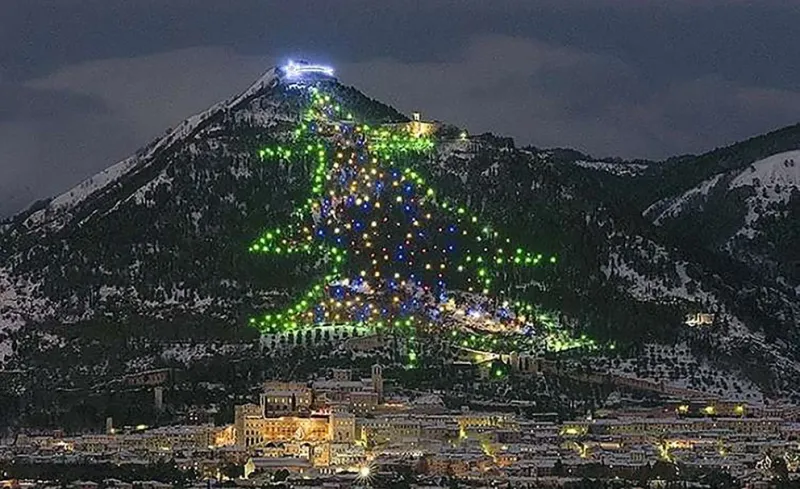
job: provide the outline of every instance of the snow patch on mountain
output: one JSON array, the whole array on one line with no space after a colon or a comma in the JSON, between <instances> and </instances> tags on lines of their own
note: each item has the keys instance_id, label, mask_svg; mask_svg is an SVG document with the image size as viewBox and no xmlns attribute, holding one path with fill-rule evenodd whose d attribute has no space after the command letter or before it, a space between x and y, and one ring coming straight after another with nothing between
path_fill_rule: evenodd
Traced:
<instances>
[{"instance_id":1,"label":"snow patch on mountain","mask_svg":"<svg viewBox=\"0 0 800 489\"><path fill-rule=\"evenodd\" d=\"M148 194L164 184L167 188L171 188L172 180L166 172L161 172L156 178L148 182L137 190L129 199L133 199L137 205L153 205L154 203Z\"/></svg>"},{"instance_id":2,"label":"snow patch on mountain","mask_svg":"<svg viewBox=\"0 0 800 489\"><path fill-rule=\"evenodd\" d=\"M467 164L475 155L475 145L468 140L457 139L453 140L443 141L438 145L435 158L433 163L437 169L445 173L448 173L459 179L463 185L467 183L469 173Z\"/></svg>"},{"instance_id":3,"label":"snow patch on mountain","mask_svg":"<svg viewBox=\"0 0 800 489\"><path fill-rule=\"evenodd\" d=\"M580 160L574 162L574 164L581 167L610 173L614 175L624 177L641 175L647 169L649 165L629 163L613 163L598 161L588 161Z\"/></svg>"},{"instance_id":4,"label":"snow patch on mountain","mask_svg":"<svg viewBox=\"0 0 800 489\"><path fill-rule=\"evenodd\" d=\"M703 182L698 186L690 190L675 198L664 199L653 204L645 210L643 214L651 217L654 224L660 225L665 219L675 217L679 215L692 204L698 202L704 202L711 190L717 186L724 174L719 174ZM652 214L657 214L653 219Z\"/></svg>"},{"instance_id":5,"label":"snow patch on mountain","mask_svg":"<svg viewBox=\"0 0 800 489\"><path fill-rule=\"evenodd\" d=\"M759 185L771 187L777 185L784 185L797 187L800 186L800 150L777 154L759 161L753 164L745 170L736 178L731 183L729 187L734 188L747 185ZM781 197L775 196L776 200Z\"/></svg>"},{"instance_id":6,"label":"snow patch on mountain","mask_svg":"<svg viewBox=\"0 0 800 489\"><path fill-rule=\"evenodd\" d=\"M273 68L267 72L240 95L229 100L215 104L205 111L190 117L162 137L150 144L142 151L112 166L53 199L46 207L31 214L25 221L24 226L30 229L42 227L52 231L61 229L69 220L69 213L90 197L97 194L133 171L139 171L145 168L151 163L155 155L175 143L186 139L206 121L221 111L233 108L261 91L278 83L279 79L277 69ZM256 118L264 123L274 120L278 114L275 106L270 106L268 110L250 114L249 118ZM137 203L141 199L136 197Z\"/></svg>"},{"instance_id":7,"label":"snow patch on mountain","mask_svg":"<svg viewBox=\"0 0 800 489\"><path fill-rule=\"evenodd\" d=\"M13 355L13 344L9 335L21 328L30 320L38 320L53 313L54 307L45 299L35 296L36 286L28 280L21 278L13 277L6 268L0 268L0 370L4 369L2 362Z\"/></svg>"},{"instance_id":8,"label":"snow patch on mountain","mask_svg":"<svg viewBox=\"0 0 800 489\"><path fill-rule=\"evenodd\" d=\"M746 199L747 209L744 225L735 235L753 237L757 231L754 226L761 217L779 211L780 207L788 202L793 191L800 188L800 150L776 154L756 162L743 169L732 172L720 173L678 196L666 198L654 203L643 212L644 216L649 217L654 224L661 225L665 220L677 217L685 213L702 209L708 200L711 191L729 180L725 190L729 192L741 188L748 188L753 191Z\"/></svg>"},{"instance_id":9,"label":"snow patch on mountain","mask_svg":"<svg viewBox=\"0 0 800 489\"><path fill-rule=\"evenodd\" d=\"M747 198L748 212L745 218L745 226L740 233L744 232L761 217L775 211L776 207L787 203L793 191L800 188L800 151L793 151L777 154L759 161L744 169L729 185L729 189L748 187L754 189L754 194Z\"/></svg>"},{"instance_id":10,"label":"snow patch on mountain","mask_svg":"<svg viewBox=\"0 0 800 489\"><path fill-rule=\"evenodd\" d=\"M21 327L24 323L18 316L15 311L16 301L16 292L8 276L6 269L0 267L0 369L3 368L2 364L6 357L10 356L12 352L12 341L6 336L11 332Z\"/></svg>"},{"instance_id":11,"label":"snow patch on mountain","mask_svg":"<svg viewBox=\"0 0 800 489\"><path fill-rule=\"evenodd\" d=\"M48 222L53 215L74 208L91 195L105 188L118 180L132 170L140 160L135 156L126 159L108 168L53 199L46 207L33 213L25 220L24 225L29 228L33 228Z\"/></svg>"},{"instance_id":12,"label":"snow patch on mountain","mask_svg":"<svg viewBox=\"0 0 800 489\"><path fill-rule=\"evenodd\" d=\"M278 83L281 79L279 72L277 67L273 67L267 71L244 92L227 103L227 105L232 107L237 105L243 101L264 90Z\"/></svg>"},{"instance_id":13,"label":"snow patch on mountain","mask_svg":"<svg viewBox=\"0 0 800 489\"><path fill-rule=\"evenodd\" d=\"M639 301L651 301L678 300L707 304L716 303L715 299L710 292L702 289L699 281L690 277L687 269L688 263L671 255L666 248L641 236L629 237L614 234L610 238L614 240L622 240L618 246L609 253L608 262L600 268L606 277L621 280L625 291ZM656 266L660 270L657 274L647 269Z\"/></svg>"},{"instance_id":14,"label":"snow patch on mountain","mask_svg":"<svg viewBox=\"0 0 800 489\"><path fill-rule=\"evenodd\" d=\"M245 343L225 343L209 344L187 343L182 343L173 345L162 352L161 356L164 360L178 363L185 366L189 365L204 358L219 356L225 356L227 357L247 351L253 348L255 344Z\"/></svg>"}]
</instances>

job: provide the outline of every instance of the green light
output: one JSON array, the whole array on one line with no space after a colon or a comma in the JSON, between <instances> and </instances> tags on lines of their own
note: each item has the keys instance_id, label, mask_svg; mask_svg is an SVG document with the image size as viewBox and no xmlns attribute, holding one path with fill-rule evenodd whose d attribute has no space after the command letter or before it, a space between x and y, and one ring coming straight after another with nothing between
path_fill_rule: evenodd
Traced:
<instances>
[{"instance_id":1,"label":"green light","mask_svg":"<svg viewBox=\"0 0 800 489\"><path fill-rule=\"evenodd\" d=\"M336 160L337 149L332 144L308 132L310 123L322 128L327 124L340 130L340 123L331 114L334 108L337 113L343 111L336 101L331 104L331 96L315 87L309 87L312 94L311 102L304 112L305 121L296 125L295 136L272 147L258 149L260 158L275 161L316 161L311 179L313 184L303 206L292 211L292 217L305 225L319 209L320 198L330 193L332 197L340 198L337 178L329 165L339 164L348 159ZM329 297L322 286L353 275L344 265L347 252L317 241L312 231L302 243L296 240L302 226L297 223L285 229L286 238L280 239L281 231L277 230L262 234L258 242L252 243L248 249L252 252L275 255L300 253L319 254L321 264L328 268L320 284L316 284L274 321L255 318L250 321L265 330L280 331L309 327L308 311ZM479 290L478 284L483 285L482 294L489 295L489 286L499 270L493 265L514 264L536 264L541 258L516 247L516 254L507 258L496 256L504 253L501 248L493 256L489 250L499 242L511 243L510 238L501 237L488 226L484 226L482 235L473 238L483 250L485 256L479 256L469 251L462 263L445 260L439 263L434 263L432 269L440 271L438 277L445 280L444 271L455 268L459 273L465 270L464 263L476 262L483 265L485 258L493 267L477 269L479 279L464 274L469 292ZM412 151L421 154L434 147L434 141L427 137L419 138L402 130L383 125L373 128L363 124L355 129L368 137L364 148L373 154L370 158L379 171ZM595 345L589 338L574 339L558 329L558 321L544 323L548 349L570 348ZM381 268L380 253L367 253L372 260L373 267L363 261L365 249L355 248L353 253L361 271L360 275L369 280L382 274L388 276L394 274ZM432 205L436 208L455 211L459 216L468 215L472 223L478 223L478 216L469 214L467 208L454 201L436 202L416 201L413 194L408 196L394 196L397 203ZM369 321L354 321L352 315L356 306L338 304L339 310L325 308L327 318L329 313L345 324L369 325L374 329L383 327L383 322L377 317ZM434 188L424 186L424 177L410 166L400 169L403 176L400 180L414 182L425 196L432 197L437 194ZM413 335L415 318L407 317L403 320L396 316L389 319L390 323L407 330ZM482 347L490 342L489 338L471 336L469 342ZM505 340L501 347L494 338L490 343L498 348L508 348L519 341ZM376 229L380 230L394 224L384 218ZM364 188L358 179L359 188L348 192L364 196ZM476 229L465 227L460 234L464 236L473 235ZM533 311L530 305L516 304L517 310ZM369 238L378 246L384 245L376 234ZM341 237L352 234L340 229L335 234ZM459 337L455 329L450 333L455 342ZM346 221L339 221L335 223L341 228L345 227ZM353 114L344 110L348 119L353 120ZM409 352L412 363L416 356L416 352ZM430 265L417 257L414 262ZM533 338L524 341L533 346ZM376 167L372 166L372 175L376 175ZM316 230L316 223L307 227ZM458 217L456 222L463 223L462 218ZM551 263L555 263L555 257L550 257ZM370 303L370 307L382 305ZM387 210L392 208L390 201Z\"/></svg>"}]
</instances>

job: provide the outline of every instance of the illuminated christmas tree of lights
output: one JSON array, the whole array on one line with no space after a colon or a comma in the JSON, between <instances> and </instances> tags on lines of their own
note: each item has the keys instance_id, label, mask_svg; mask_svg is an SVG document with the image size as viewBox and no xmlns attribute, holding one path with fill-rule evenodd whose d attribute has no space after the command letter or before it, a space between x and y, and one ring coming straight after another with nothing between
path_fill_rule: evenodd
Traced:
<instances>
[{"instance_id":1,"label":"illuminated christmas tree of lights","mask_svg":"<svg viewBox=\"0 0 800 489\"><path fill-rule=\"evenodd\" d=\"M309 102L289 144L261 149L260 156L263 162L274 162L313 159L315 167L310 192L304 205L293 212L290 225L265 231L251 246L249 251L277 256L301 253L319 261L327 269L324 277L283 310L252 318L249 322L265 333L299 331L325 325L344 325L411 334L421 329L442 331L455 344L484 351L522 351L541 347L554 351L579 347L594 348L594 342L584 337L572 338L551 315L530 304L505 296L503 281L511 269L555 265L558 258L531 252L515 246L468 210L438 195L411 162L434 151L433 138L414 134L404 125L384 125L377 127L356 123L331 94L311 83L303 87Z\"/></svg>"}]
</instances>

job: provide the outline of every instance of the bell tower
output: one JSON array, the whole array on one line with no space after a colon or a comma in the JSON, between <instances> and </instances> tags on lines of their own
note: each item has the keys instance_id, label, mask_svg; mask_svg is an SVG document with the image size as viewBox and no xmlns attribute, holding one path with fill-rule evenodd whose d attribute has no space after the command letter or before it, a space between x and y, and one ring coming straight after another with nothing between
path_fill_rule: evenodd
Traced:
<instances>
[{"instance_id":1,"label":"bell tower","mask_svg":"<svg viewBox=\"0 0 800 489\"><path fill-rule=\"evenodd\" d=\"M371 376L372 386L373 391L378 394L378 402L381 403L383 402L383 384L382 367L379 363L372 366Z\"/></svg>"}]
</instances>

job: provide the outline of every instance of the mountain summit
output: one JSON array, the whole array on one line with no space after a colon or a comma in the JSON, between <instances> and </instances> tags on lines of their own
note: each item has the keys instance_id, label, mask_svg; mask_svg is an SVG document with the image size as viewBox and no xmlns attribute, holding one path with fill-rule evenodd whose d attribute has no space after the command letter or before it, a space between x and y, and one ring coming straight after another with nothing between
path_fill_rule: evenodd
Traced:
<instances>
[{"instance_id":1,"label":"mountain summit","mask_svg":"<svg viewBox=\"0 0 800 489\"><path fill-rule=\"evenodd\" d=\"M771 257L766 247L737 248L736 236L751 238L764 221L786 246L798 243L793 225L784 219L797 205L797 180L778 156L732 175L727 168L693 190L696 180L680 182L676 168L708 163L709 155L660 163L595 162L576 152L515 147L513 140L488 134L472 135L452 126L412 119L338 81L323 67L300 63L291 68L273 68L241 94L192 117L133 155L55 198L32 207L5 223L0 236L0 351L6 371L20 371L20 391L84 385L173 362L175 344L205 347L218 341L254 345L260 329L299 328L336 319L374 326L373 314L404 322L420 301L431 301L413 317L465 316L454 330L468 348L488 348L497 333L484 327L492 321L501 329L513 324L521 335L559 334L558 343L579 346L562 354L552 347L533 349L530 354L552 356L576 368L608 372L723 397L745 397L752 401L795 394L800 366L795 345L798 305L796 277L782 272L786 260L774 262L773 272L753 277L745 270ZM702 222L710 207L706 198L696 210L681 203L716 188L714 209L740 197L747 209L771 209L758 220L745 213L743 231L712 233L715 245L687 238L687 226L667 224L689 216ZM332 263L345 252L353 267L330 278ZM420 288L381 296L370 286L389 286ZM666 174L677 194L664 196L657 186ZM323 300L350 303L339 313ZM314 296L314 285L329 288Z\"/></svg>"}]
</instances>

